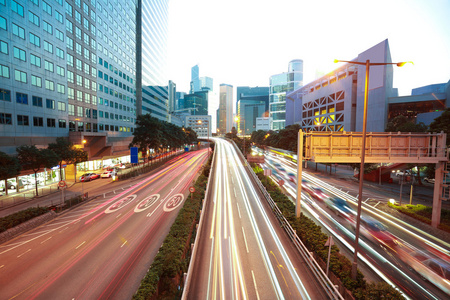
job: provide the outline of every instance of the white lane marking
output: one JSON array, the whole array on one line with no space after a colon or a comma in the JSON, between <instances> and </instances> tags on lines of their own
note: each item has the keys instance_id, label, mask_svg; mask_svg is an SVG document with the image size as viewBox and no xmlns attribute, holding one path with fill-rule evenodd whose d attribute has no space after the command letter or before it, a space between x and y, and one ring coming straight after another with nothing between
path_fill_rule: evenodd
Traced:
<instances>
[{"instance_id":1,"label":"white lane marking","mask_svg":"<svg viewBox=\"0 0 450 300\"><path fill-rule=\"evenodd\" d=\"M238 203L236 203L238 211L239 217L240 219L241 217L240 209Z\"/></svg>"},{"instance_id":2,"label":"white lane marking","mask_svg":"<svg viewBox=\"0 0 450 300\"><path fill-rule=\"evenodd\" d=\"M258 300L260 299L257 286L256 281L255 279L253 270L251 270L253 281L255 289L256 295Z\"/></svg>"},{"instance_id":3,"label":"white lane marking","mask_svg":"<svg viewBox=\"0 0 450 300\"><path fill-rule=\"evenodd\" d=\"M28 250L21 254L16 257L19 258L30 251L32 250L30 249L28 249Z\"/></svg>"},{"instance_id":4,"label":"white lane marking","mask_svg":"<svg viewBox=\"0 0 450 300\"><path fill-rule=\"evenodd\" d=\"M4 265L2 265L1 264L0 269L4 267Z\"/></svg>"},{"instance_id":5,"label":"white lane marking","mask_svg":"<svg viewBox=\"0 0 450 300\"><path fill-rule=\"evenodd\" d=\"M61 233L70 227L67 227L59 231Z\"/></svg>"},{"instance_id":6,"label":"white lane marking","mask_svg":"<svg viewBox=\"0 0 450 300\"><path fill-rule=\"evenodd\" d=\"M84 242L77 246L75 249L77 249L82 246L82 245L86 243L86 241L84 241Z\"/></svg>"},{"instance_id":7,"label":"white lane marking","mask_svg":"<svg viewBox=\"0 0 450 300\"><path fill-rule=\"evenodd\" d=\"M118 218L121 216L121 213L120 213L115 217Z\"/></svg>"},{"instance_id":8,"label":"white lane marking","mask_svg":"<svg viewBox=\"0 0 450 300\"><path fill-rule=\"evenodd\" d=\"M244 239L246 250L248 254L249 252L248 247L245 234L244 229L242 226L242 231Z\"/></svg>"},{"instance_id":9,"label":"white lane marking","mask_svg":"<svg viewBox=\"0 0 450 300\"><path fill-rule=\"evenodd\" d=\"M40 243L41 244L45 243L47 241L53 237L50 237Z\"/></svg>"},{"instance_id":10,"label":"white lane marking","mask_svg":"<svg viewBox=\"0 0 450 300\"><path fill-rule=\"evenodd\" d=\"M126 240L121 246L121 249L127 242Z\"/></svg>"},{"instance_id":11,"label":"white lane marking","mask_svg":"<svg viewBox=\"0 0 450 300\"><path fill-rule=\"evenodd\" d=\"M236 189L234 188L233 187L235 198L237 198Z\"/></svg>"}]
</instances>

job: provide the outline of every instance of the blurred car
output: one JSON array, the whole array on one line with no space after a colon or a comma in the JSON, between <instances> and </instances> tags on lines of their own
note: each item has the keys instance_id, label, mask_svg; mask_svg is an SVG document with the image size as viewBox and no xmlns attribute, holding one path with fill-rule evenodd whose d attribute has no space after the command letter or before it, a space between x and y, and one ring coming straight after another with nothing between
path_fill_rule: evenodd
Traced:
<instances>
[{"instance_id":1,"label":"blurred car","mask_svg":"<svg viewBox=\"0 0 450 300\"><path fill-rule=\"evenodd\" d=\"M94 173L90 173L90 176L91 180L92 180L100 178L100 174Z\"/></svg>"},{"instance_id":2,"label":"blurred car","mask_svg":"<svg viewBox=\"0 0 450 300\"><path fill-rule=\"evenodd\" d=\"M435 183L435 179L434 178L430 178L426 177L422 180L424 180L424 182L426 182L434 184Z\"/></svg>"},{"instance_id":3,"label":"blurred car","mask_svg":"<svg viewBox=\"0 0 450 300\"><path fill-rule=\"evenodd\" d=\"M448 261L438 258L434 257L423 251L418 250L414 250L407 247L399 247L397 250L399 254L400 259L407 263L418 273L423 277L449 295L450 295L450 265Z\"/></svg>"},{"instance_id":4,"label":"blurred car","mask_svg":"<svg viewBox=\"0 0 450 300\"><path fill-rule=\"evenodd\" d=\"M354 219L355 213L353 209L347 204L347 201L341 198L337 197L327 197L324 201L327 206L338 215L340 215L345 218L351 221L352 220Z\"/></svg>"},{"instance_id":5,"label":"blurred car","mask_svg":"<svg viewBox=\"0 0 450 300\"><path fill-rule=\"evenodd\" d=\"M388 247L392 247L395 246L395 242L396 238L392 235L384 225L378 221L368 216L361 216L360 221L360 230L361 234L372 241L372 242L381 244ZM352 223L355 228L356 225L356 220Z\"/></svg>"},{"instance_id":6,"label":"blurred car","mask_svg":"<svg viewBox=\"0 0 450 300\"><path fill-rule=\"evenodd\" d=\"M408 170L402 171L404 170L398 170L395 174L395 176L399 177L400 176L410 176L411 174L412 173Z\"/></svg>"},{"instance_id":7,"label":"blurred car","mask_svg":"<svg viewBox=\"0 0 450 300\"><path fill-rule=\"evenodd\" d=\"M99 176L102 178L111 178L112 176L112 172L110 171L105 171Z\"/></svg>"},{"instance_id":8,"label":"blurred car","mask_svg":"<svg viewBox=\"0 0 450 300\"><path fill-rule=\"evenodd\" d=\"M83 182L89 181L99 178L98 175L99 174L91 173L87 173L83 174L80 178L80 181Z\"/></svg>"},{"instance_id":9,"label":"blurred car","mask_svg":"<svg viewBox=\"0 0 450 300\"><path fill-rule=\"evenodd\" d=\"M7 188L10 189L17 189L17 184L15 180L7 180ZM0 186L1 191L5 191L5 188L4 181L1 181ZM24 188L24 184L23 184L22 180L19 180L19 189Z\"/></svg>"}]
</instances>

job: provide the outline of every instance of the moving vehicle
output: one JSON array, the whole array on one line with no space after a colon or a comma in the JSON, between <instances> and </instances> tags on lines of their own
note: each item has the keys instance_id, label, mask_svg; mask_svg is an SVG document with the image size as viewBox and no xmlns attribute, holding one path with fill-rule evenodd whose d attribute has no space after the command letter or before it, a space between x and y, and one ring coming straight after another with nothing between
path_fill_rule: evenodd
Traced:
<instances>
[{"instance_id":1,"label":"moving vehicle","mask_svg":"<svg viewBox=\"0 0 450 300\"><path fill-rule=\"evenodd\" d=\"M395 242L396 238L391 234L383 224L369 216L361 216L360 223L360 230L361 234L371 240L372 242L381 244L388 247L392 247L395 246ZM352 224L355 228L356 224L356 218Z\"/></svg>"},{"instance_id":2,"label":"moving vehicle","mask_svg":"<svg viewBox=\"0 0 450 300\"><path fill-rule=\"evenodd\" d=\"M112 171L105 171L99 176L102 178L111 178L112 176Z\"/></svg>"},{"instance_id":3,"label":"moving vehicle","mask_svg":"<svg viewBox=\"0 0 450 300\"><path fill-rule=\"evenodd\" d=\"M80 178L80 181L83 182L89 181L99 178L99 175L95 173L87 173L83 174Z\"/></svg>"}]
</instances>

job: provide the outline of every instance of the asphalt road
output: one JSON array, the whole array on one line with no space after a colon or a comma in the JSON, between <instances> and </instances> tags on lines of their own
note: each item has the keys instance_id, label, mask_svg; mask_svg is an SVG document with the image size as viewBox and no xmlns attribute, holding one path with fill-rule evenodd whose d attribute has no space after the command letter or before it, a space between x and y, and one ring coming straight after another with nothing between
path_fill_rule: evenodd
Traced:
<instances>
[{"instance_id":1,"label":"asphalt road","mask_svg":"<svg viewBox=\"0 0 450 300\"><path fill-rule=\"evenodd\" d=\"M405 296L414 299L448 299L449 295L437 287L418 273L409 265L409 261L401 256L405 253L400 245L385 245L374 239L370 232L366 230L361 230L358 264L362 271L372 279L379 277L375 281L386 280L403 292ZM381 189L377 191L372 189L365 192L366 196L379 201L363 203L362 216L369 216L384 225L388 232L393 235L394 239L411 248L434 252L438 251L440 257L450 257L450 241L441 240L425 231L404 222L376 208L378 202L388 198ZM354 226L344 217L331 210L325 203L311 197L303 191L302 211L315 221L328 234L333 236L341 251L347 252L349 259L353 262L353 249L355 234ZM347 191L357 188L357 183L349 181L342 181L332 178L319 178L305 170L302 177L314 186L322 188L328 195L337 196L345 200L356 211L356 198L348 194ZM296 173L295 165L283 159L271 157L276 161L287 171ZM295 184L286 180L285 187L295 198Z\"/></svg>"},{"instance_id":2,"label":"asphalt road","mask_svg":"<svg viewBox=\"0 0 450 300\"><path fill-rule=\"evenodd\" d=\"M178 212L199 169L207 159L206 149L177 157L157 172L133 182L133 185L119 193L99 197L60 216L52 221L0 246L0 299L130 299L136 291L169 230Z\"/></svg>"},{"instance_id":3,"label":"asphalt road","mask_svg":"<svg viewBox=\"0 0 450 300\"><path fill-rule=\"evenodd\" d=\"M198 240L198 251L190 267L193 268L189 286L185 288L184 298L189 299L326 299L325 295L300 256L273 215L272 211L263 198L255 188L236 152L229 142L221 140L216 140L216 162L210 197L206 199L205 216Z\"/></svg>"}]
</instances>

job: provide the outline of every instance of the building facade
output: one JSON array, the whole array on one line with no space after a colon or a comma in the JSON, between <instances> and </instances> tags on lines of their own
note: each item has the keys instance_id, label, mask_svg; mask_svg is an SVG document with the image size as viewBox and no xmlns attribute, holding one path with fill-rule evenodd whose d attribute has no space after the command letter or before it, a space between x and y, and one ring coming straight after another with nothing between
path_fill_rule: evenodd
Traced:
<instances>
[{"instance_id":1,"label":"building facade","mask_svg":"<svg viewBox=\"0 0 450 300\"><path fill-rule=\"evenodd\" d=\"M202 137L205 138L210 137L212 136L211 132L212 126L211 121L211 116L209 115L190 115L185 117L185 126L186 128L190 127L192 129L196 132L198 137Z\"/></svg>"},{"instance_id":2,"label":"building facade","mask_svg":"<svg viewBox=\"0 0 450 300\"><path fill-rule=\"evenodd\" d=\"M300 124L304 130L311 131L362 131L364 102L365 66L349 63L345 63L340 67L292 92L287 95L286 112L286 125ZM386 124L388 113L388 98L396 95L396 91L393 87L393 69L391 65L384 66L373 66L370 70L369 95L367 131L371 132L383 132ZM383 62L390 63L391 59L388 42L385 40L358 55L355 61L364 62L368 59L372 62Z\"/></svg>"},{"instance_id":3,"label":"building facade","mask_svg":"<svg viewBox=\"0 0 450 300\"><path fill-rule=\"evenodd\" d=\"M303 61L299 59L289 61L288 72L270 76L269 114L272 119L272 130L279 130L285 128L286 122L286 94L297 89L303 85Z\"/></svg>"},{"instance_id":4,"label":"building facade","mask_svg":"<svg viewBox=\"0 0 450 300\"><path fill-rule=\"evenodd\" d=\"M134 129L136 110L136 5L135 1L84 1L46 1L42 0L26 1L9 0L0 2L2 14L0 21L1 52L0 57L2 73L0 80L3 98L0 104L0 137L15 137L15 139L2 139L0 150L13 154L16 147L23 144L33 144L44 148L58 136L68 137L76 144L81 144L82 139L89 140L85 147L91 157L101 157L105 150L114 148L106 139L118 139L130 137Z\"/></svg>"},{"instance_id":5,"label":"building facade","mask_svg":"<svg viewBox=\"0 0 450 300\"><path fill-rule=\"evenodd\" d=\"M217 128L221 135L231 131L234 122L233 117L233 86L226 84L220 84L219 105L217 123Z\"/></svg>"},{"instance_id":6,"label":"building facade","mask_svg":"<svg viewBox=\"0 0 450 300\"><path fill-rule=\"evenodd\" d=\"M271 123L272 121L270 117L263 117L259 118L256 118L256 131L261 130L265 131L269 131L271 127Z\"/></svg>"},{"instance_id":7,"label":"building facade","mask_svg":"<svg viewBox=\"0 0 450 300\"><path fill-rule=\"evenodd\" d=\"M246 136L256 130L256 119L259 117L263 117L269 114L268 112L269 102L269 87L236 87L237 94L236 111L236 115L238 116L239 122L237 122L237 132L244 132Z\"/></svg>"},{"instance_id":8,"label":"building facade","mask_svg":"<svg viewBox=\"0 0 450 300\"><path fill-rule=\"evenodd\" d=\"M138 115L150 113L152 116L164 121L169 121L169 95L168 78L166 73L167 67L167 48L168 26L168 0L152 0L154 1L133 0L137 2L137 35L137 47L136 51L137 69L136 107Z\"/></svg>"}]
</instances>

